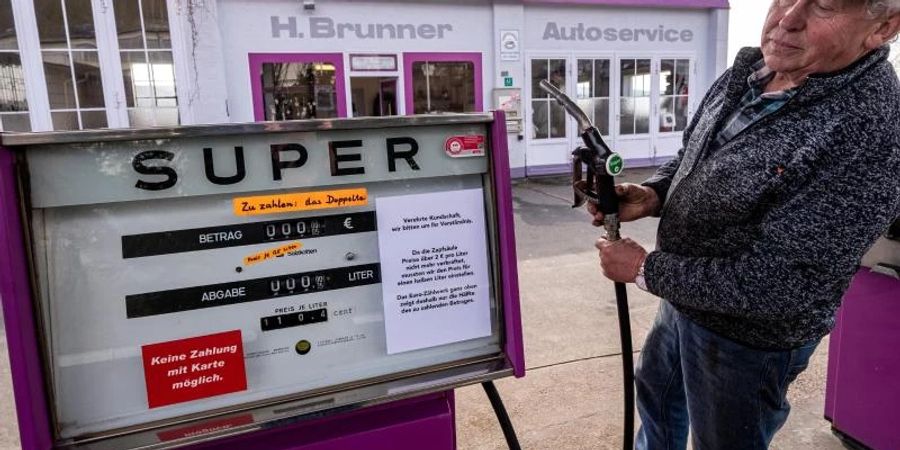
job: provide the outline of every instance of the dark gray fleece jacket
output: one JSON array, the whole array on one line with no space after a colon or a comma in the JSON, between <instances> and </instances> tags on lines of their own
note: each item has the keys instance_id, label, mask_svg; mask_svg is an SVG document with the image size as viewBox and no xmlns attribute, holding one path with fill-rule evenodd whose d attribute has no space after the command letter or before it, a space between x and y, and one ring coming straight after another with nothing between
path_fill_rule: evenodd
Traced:
<instances>
[{"instance_id":1,"label":"dark gray fleece jacket","mask_svg":"<svg viewBox=\"0 0 900 450\"><path fill-rule=\"evenodd\" d=\"M658 247L645 260L645 277L649 291L671 302L677 309L702 326L749 346L767 349L791 349L816 340L829 333L840 301L865 252L900 214L900 81L887 59L888 47L879 48L840 72L811 76L784 107L749 127L720 148L713 148L713 139L746 90L752 64L763 56L758 48L743 48L731 68L712 85L684 134L682 151L644 184L653 187L664 201L658 232Z\"/></svg>"}]
</instances>

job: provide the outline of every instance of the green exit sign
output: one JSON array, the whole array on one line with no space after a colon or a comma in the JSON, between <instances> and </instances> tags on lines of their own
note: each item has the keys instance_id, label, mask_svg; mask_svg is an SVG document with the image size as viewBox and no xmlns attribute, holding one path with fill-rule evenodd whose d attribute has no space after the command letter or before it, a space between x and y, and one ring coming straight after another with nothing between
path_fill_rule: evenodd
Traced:
<instances>
[{"instance_id":1,"label":"green exit sign","mask_svg":"<svg viewBox=\"0 0 900 450\"><path fill-rule=\"evenodd\" d=\"M504 87L512 87L513 85L513 77L504 77Z\"/></svg>"}]
</instances>

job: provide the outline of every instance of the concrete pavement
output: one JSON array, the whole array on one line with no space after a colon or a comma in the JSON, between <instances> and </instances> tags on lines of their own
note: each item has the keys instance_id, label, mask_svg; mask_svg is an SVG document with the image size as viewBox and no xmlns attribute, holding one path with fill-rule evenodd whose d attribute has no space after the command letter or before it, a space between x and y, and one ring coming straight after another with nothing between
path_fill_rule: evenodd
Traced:
<instances>
[{"instance_id":1,"label":"concrete pavement","mask_svg":"<svg viewBox=\"0 0 900 450\"><path fill-rule=\"evenodd\" d=\"M619 449L621 444L622 400L620 353L615 302L611 284L600 276L593 244L600 231L590 226L587 214L581 209L572 210L569 182L565 176L517 181L513 187L526 358L528 373L524 379L504 379L496 382L524 449ZM808 449L838 450L844 448L829 430L829 424L822 418L828 340L820 345L808 369L793 385L789 394L794 409L786 425L773 444L775 449ZM457 390L457 434L460 449L505 449L503 436L481 386L471 386ZM0 332L0 449L13 449L19 446L12 396L5 338ZM630 286L629 296L635 350L639 350L655 315L659 299ZM655 244L656 219L623 225L623 233L651 249ZM625 173L624 180L637 181L644 179L650 172L646 170L632 170Z\"/></svg>"}]
</instances>

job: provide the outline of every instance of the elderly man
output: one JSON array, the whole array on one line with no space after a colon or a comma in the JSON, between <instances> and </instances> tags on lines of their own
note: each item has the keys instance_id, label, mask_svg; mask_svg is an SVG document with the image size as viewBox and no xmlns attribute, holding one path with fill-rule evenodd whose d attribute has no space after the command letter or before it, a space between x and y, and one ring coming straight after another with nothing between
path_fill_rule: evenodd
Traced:
<instances>
[{"instance_id":1,"label":"elderly man","mask_svg":"<svg viewBox=\"0 0 900 450\"><path fill-rule=\"evenodd\" d=\"M598 241L603 272L612 281L631 282L663 299L655 323L646 340L636 375L638 407L642 423L636 447L656 449L685 448L689 429L694 449L765 449L788 415L787 387L805 368L820 339L831 330L835 311L865 251L900 213L900 82L887 60L888 44L900 30L900 0L774 0L770 7L759 48L743 48L731 68L713 84L685 132L680 154L642 185L626 184L617 187L622 203L619 217L624 221L660 215L657 250L648 253L632 240ZM596 225L603 216L592 209Z\"/></svg>"}]
</instances>

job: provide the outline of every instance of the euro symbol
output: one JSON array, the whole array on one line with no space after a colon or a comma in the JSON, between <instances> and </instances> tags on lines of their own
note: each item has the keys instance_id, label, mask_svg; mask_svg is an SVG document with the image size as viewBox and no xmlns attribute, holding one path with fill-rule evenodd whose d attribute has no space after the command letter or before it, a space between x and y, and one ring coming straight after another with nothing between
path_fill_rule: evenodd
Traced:
<instances>
[{"instance_id":1,"label":"euro symbol","mask_svg":"<svg viewBox=\"0 0 900 450\"><path fill-rule=\"evenodd\" d=\"M347 218L346 218L343 224L346 229L350 230L354 229L354 228L351 222L353 218L349 217Z\"/></svg>"}]
</instances>

